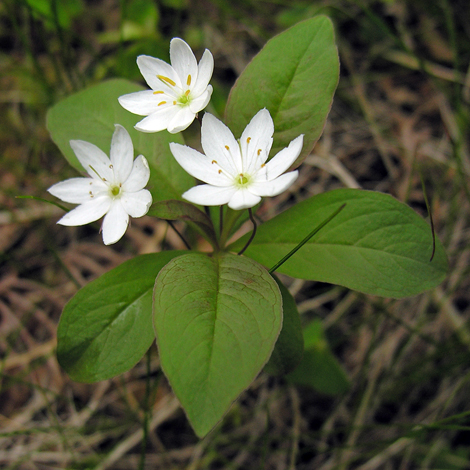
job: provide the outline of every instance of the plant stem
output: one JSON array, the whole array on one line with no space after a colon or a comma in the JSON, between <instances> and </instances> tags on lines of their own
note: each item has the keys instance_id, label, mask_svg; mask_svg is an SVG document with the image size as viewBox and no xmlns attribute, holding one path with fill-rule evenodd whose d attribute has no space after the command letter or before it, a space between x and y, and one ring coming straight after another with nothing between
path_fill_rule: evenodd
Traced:
<instances>
[{"instance_id":1,"label":"plant stem","mask_svg":"<svg viewBox=\"0 0 470 470\"><path fill-rule=\"evenodd\" d=\"M164 219L167 221L167 222L172 228L176 233L185 245L188 250L191 250L191 246L189 244L183 236L177 229L171 220Z\"/></svg>"},{"instance_id":2,"label":"plant stem","mask_svg":"<svg viewBox=\"0 0 470 470\"><path fill-rule=\"evenodd\" d=\"M277 263L269 270L270 275L274 272L284 263L292 256L306 243L317 233L326 225L337 215L343 210L347 203L344 203L331 215L326 219L311 232L292 250Z\"/></svg>"},{"instance_id":3,"label":"plant stem","mask_svg":"<svg viewBox=\"0 0 470 470\"><path fill-rule=\"evenodd\" d=\"M257 224L253 216L253 214L251 208L248 209L249 215L249 217L253 224L253 230L251 235L248 241L241 251L237 254L240 255L244 253L244 252L248 247L251 243L255 236L257 229Z\"/></svg>"}]
</instances>

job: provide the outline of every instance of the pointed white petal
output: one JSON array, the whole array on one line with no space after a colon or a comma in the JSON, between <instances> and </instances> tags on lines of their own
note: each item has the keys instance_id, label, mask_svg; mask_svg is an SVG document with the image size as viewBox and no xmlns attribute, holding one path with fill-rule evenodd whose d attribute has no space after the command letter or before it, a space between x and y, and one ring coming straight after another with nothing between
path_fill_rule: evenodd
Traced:
<instances>
[{"instance_id":1,"label":"pointed white petal","mask_svg":"<svg viewBox=\"0 0 470 470\"><path fill-rule=\"evenodd\" d=\"M178 89L182 88L180 79L174 68L165 62L159 59L144 55L142 55L137 58L137 64L141 73L149 86L151 88L156 91L163 91L170 94L174 93L174 89L172 85L166 81L160 79L158 76L165 77L173 81Z\"/></svg>"},{"instance_id":2,"label":"pointed white petal","mask_svg":"<svg viewBox=\"0 0 470 470\"><path fill-rule=\"evenodd\" d=\"M124 193L120 200L121 203L125 211L132 217L136 218L144 216L148 211L152 203L152 197L149 191L145 189L131 193Z\"/></svg>"},{"instance_id":3,"label":"pointed white petal","mask_svg":"<svg viewBox=\"0 0 470 470\"><path fill-rule=\"evenodd\" d=\"M228 177L223 171L219 174L220 167L219 165L210 161L208 157L189 147L174 143L170 143L170 150L177 161L189 174L198 179L217 187L225 187L233 185L233 179Z\"/></svg>"},{"instance_id":4,"label":"pointed white petal","mask_svg":"<svg viewBox=\"0 0 470 470\"><path fill-rule=\"evenodd\" d=\"M108 196L101 196L80 205L63 216L57 223L61 225L70 226L81 226L97 220L107 213L111 205L112 201Z\"/></svg>"},{"instance_id":5,"label":"pointed white petal","mask_svg":"<svg viewBox=\"0 0 470 470\"><path fill-rule=\"evenodd\" d=\"M151 90L145 90L120 96L118 100L122 107L128 111L137 115L146 116L154 112L158 109L158 104L165 100L170 102L174 99L166 94L156 94Z\"/></svg>"},{"instance_id":6,"label":"pointed white petal","mask_svg":"<svg viewBox=\"0 0 470 470\"><path fill-rule=\"evenodd\" d=\"M185 192L182 196L185 199L193 203L208 206L216 206L226 204L237 190L235 187L217 187L209 185L200 185L192 188Z\"/></svg>"},{"instance_id":7,"label":"pointed white petal","mask_svg":"<svg viewBox=\"0 0 470 470\"><path fill-rule=\"evenodd\" d=\"M150 171L148 163L144 156L140 155L134 160L131 173L124 183L122 185L122 190L126 193L130 192L134 192L142 190L146 185L149 179Z\"/></svg>"},{"instance_id":8,"label":"pointed white petal","mask_svg":"<svg viewBox=\"0 0 470 470\"><path fill-rule=\"evenodd\" d=\"M261 201L261 197L253 194L247 189L238 189L233 195L227 205L232 209L236 210L240 210L253 207Z\"/></svg>"},{"instance_id":9,"label":"pointed white petal","mask_svg":"<svg viewBox=\"0 0 470 470\"><path fill-rule=\"evenodd\" d=\"M303 143L303 134L302 134L289 143L289 145L278 153L266 164L265 168L260 170L260 174L264 174L263 170L264 170L268 180L272 180L280 175L292 165L299 155L302 149Z\"/></svg>"},{"instance_id":10,"label":"pointed white petal","mask_svg":"<svg viewBox=\"0 0 470 470\"><path fill-rule=\"evenodd\" d=\"M134 150L131 138L129 134L125 128L119 124L115 124L115 130L111 142L110 157L115 177L115 182L120 183L124 182L128 177L131 172L133 166Z\"/></svg>"},{"instance_id":11,"label":"pointed white petal","mask_svg":"<svg viewBox=\"0 0 470 470\"><path fill-rule=\"evenodd\" d=\"M291 186L293 182L297 179L298 175L298 170L289 172L278 177L273 180L263 181L257 181L253 183L249 186L249 190L254 194L262 197L271 196L275 196L282 193Z\"/></svg>"},{"instance_id":12,"label":"pointed white petal","mask_svg":"<svg viewBox=\"0 0 470 470\"><path fill-rule=\"evenodd\" d=\"M206 49L200 61L198 66L198 70L197 81L192 89L192 93L194 96L198 96L204 92L208 85L212 77L214 65L214 60L212 55L210 51Z\"/></svg>"},{"instance_id":13,"label":"pointed white petal","mask_svg":"<svg viewBox=\"0 0 470 470\"><path fill-rule=\"evenodd\" d=\"M182 107L176 107L179 108L177 112L168 124L167 127L168 132L174 134L186 129L193 122L195 118L195 113L192 112L189 106Z\"/></svg>"},{"instance_id":14,"label":"pointed white petal","mask_svg":"<svg viewBox=\"0 0 470 470\"><path fill-rule=\"evenodd\" d=\"M114 177L114 173L110 167L111 162L105 153L95 145L85 141L79 140L71 140L70 145L77 157L83 167L92 178L99 178L104 179L107 181L112 181Z\"/></svg>"},{"instance_id":15,"label":"pointed white petal","mask_svg":"<svg viewBox=\"0 0 470 470\"><path fill-rule=\"evenodd\" d=\"M148 116L136 124L135 127L138 130L144 132L158 132L163 130L167 128L168 124L171 120L179 111L179 106L167 106L169 107L160 108L154 113Z\"/></svg>"},{"instance_id":16,"label":"pointed white petal","mask_svg":"<svg viewBox=\"0 0 470 470\"><path fill-rule=\"evenodd\" d=\"M273 141L274 125L268 109L262 109L255 115L245 129L240 139L240 145L242 154L244 161L244 171L250 175L259 168L267 160Z\"/></svg>"},{"instance_id":17,"label":"pointed white petal","mask_svg":"<svg viewBox=\"0 0 470 470\"><path fill-rule=\"evenodd\" d=\"M102 193L108 194L108 186L100 180L84 177L79 178L72 178L56 184L52 186L47 190L49 193L65 202L76 204L81 204L92 199L92 195L95 197Z\"/></svg>"},{"instance_id":18,"label":"pointed white petal","mask_svg":"<svg viewBox=\"0 0 470 470\"><path fill-rule=\"evenodd\" d=\"M109 245L117 242L124 234L127 229L129 220L129 216L123 207L119 200L115 200L104 218L102 226L102 235L104 244Z\"/></svg>"},{"instance_id":19,"label":"pointed white petal","mask_svg":"<svg viewBox=\"0 0 470 470\"><path fill-rule=\"evenodd\" d=\"M188 75L191 75L191 83L197 80L198 69L197 65L197 61L190 47L186 42L179 38L173 38L170 43L170 59L172 66L180 78L184 90L189 86L187 83Z\"/></svg>"},{"instance_id":20,"label":"pointed white petal","mask_svg":"<svg viewBox=\"0 0 470 470\"><path fill-rule=\"evenodd\" d=\"M191 101L189 105L190 108L192 112L196 113L200 111L206 107L210 100L212 93L213 89L211 85L208 85L206 91L205 91L196 98Z\"/></svg>"},{"instance_id":21,"label":"pointed white petal","mask_svg":"<svg viewBox=\"0 0 470 470\"><path fill-rule=\"evenodd\" d=\"M202 121L201 136L201 143L206 155L210 162L214 160L224 169L233 176L240 174L242 171L240 148L231 131L219 120L209 113L205 113Z\"/></svg>"}]
</instances>

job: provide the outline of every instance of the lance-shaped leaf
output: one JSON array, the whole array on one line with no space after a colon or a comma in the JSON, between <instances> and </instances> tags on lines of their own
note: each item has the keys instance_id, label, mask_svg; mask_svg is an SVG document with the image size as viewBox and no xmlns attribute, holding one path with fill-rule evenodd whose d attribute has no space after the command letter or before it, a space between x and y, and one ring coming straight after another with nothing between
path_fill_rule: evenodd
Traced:
<instances>
[{"instance_id":1,"label":"lance-shaped leaf","mask_svg":"<svg viewBox=\"0 0 470 470\"><path fill-rule=\"evenodd\" d=\"M344 209L316 234L296 253L279 267L278 271L294 277L342 285L364 293L397 298L414 295L437 286L444 278L447 272L447 258L442 245L436 239L436 250L431 262L433 238L431 230L427 223L410 208L389 195L377 192L352 189L339 189L315 196L294 206L260 226L254 239L245 254L270 268L293 249L313 230L345 203ZM237 251L246 243L249 233L230 246L230 250Z\"/></svg>"},{"instance_id":2,"label":"lance-shaped leaf","mask_svg":"<svg viewBox=\"0 0 470 470\"><path fill-rule=\"evenodd\" d=\"M165 201L159 201L153 204L149 210L148 215L167 220L182 220L190 224L215 247L218 246L214 228L211 220L208 215L203 212L192 204L184 201L172 200L167 200Z\"/></svg>"},{"instance_id":3,"label":"lance-shaped leaf","mask_svg":"<svg viewBox=\"0 0 470 470\"><path fill-rule=\"evenodd\" d=\"M302 359L304 347L304 341L299 313L294 299L290 292L276 276L273 276L280 289L283 303L283 325L272 354L264 369L265 372L272 375L284 375L292 371L298 366Z\"/></svg>"},{"instance_id":4,"label":"lance-shaped leaf","mask_svg":"<svg viewBox=\"0 0 470 470\"><path fill-rule=\"evenodd\" d=\"M141 86L122 79L113 79L93 86L67 97L49 109L47 116L47 126L53 140L62 152L71 165L80 171L84 171L69 144L69 140L82 140L92 143L109 155L111 138L115 129L114 124L122 124L130 134L134 147L135 156L141 154L145 156L150 166L150 179L147 187L152 194L154 202L167 199L180 199L182 193L194 184L193 178L185 172L175 160L169 149L169 142L182 142L181 134L172 135L165 131L151 134L140 132L134 129L135 116L122 108L118 101L118 97L124 94L142 90Z\"/></svg>"},{"instance_id":5,"label":"lance-shaped leaf","mask_svg":"<svg viewBox=\"0 0 470 470\"><path fill-rule=\"evenodd\" d=\"M210 256L191 253L175 258L161 271L156 280L154 294L154 323L162 368L182 405L197 435L201 437L208 433L221 419L238 396L254 379L270 356L282 325L282 299L277 284L265 269L251 259L226 253Z\"/></svg>"},{"instance_id":6,"label":"lance-shaped leaf","mask_svg":"<svg viewBox=\"0 0 470 470\"><path fill-rule=\"evenodd\" d=\"M106 379L127 371L139 361L150 346L155 337L152 326L152 292L157 274L173 257L182 255L183 251L170 251L160 253L141 255L124 263L83 287L65 306L58 327L58 342L57 353L59 362L72 379L82 382L93 382Z\"/></svg>"},{"instance_id":7,"label":"lance-shaped leaf","mask_svg":"<svg viewBox=\"0 0 470 470\"><path fill-rule=\"evenodd\" d=\"M333 26L330 20L324 16L318 16L299 23L271 39L253 59L239 77L231 91L226 109L226 123L236 136L240 135L250 120L260 109L265 108L269 110L274 121L275 132L271 156L277 153L299 135L304 133L304 144L302 152L292 167L297 167L313 147L322 132L339 78L339 62L337 49L335 44Z\"/></svg>"},{"instance_id":8,"label":"lance-shaped leaf","mask_svg":"<svg viewBox=\"0 0 470 470\"><path fill-rule=\"evenodd\" d=\"M305 328L304 332L305 350L302 360L298 366L294 371L287 375L287 380L298 385L308 386L328 395L335 395L345 393L350 387L349 381L346 374L332 353L329 345L324 333L321 320L316 319Z\"/></svg>"}]
</instances>

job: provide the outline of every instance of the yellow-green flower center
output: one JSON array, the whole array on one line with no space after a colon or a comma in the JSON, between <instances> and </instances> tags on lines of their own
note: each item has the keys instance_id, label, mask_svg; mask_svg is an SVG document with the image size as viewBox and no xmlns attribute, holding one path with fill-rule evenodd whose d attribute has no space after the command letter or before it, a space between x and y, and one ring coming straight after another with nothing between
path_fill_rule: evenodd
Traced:
<instances>
[{"instance_id":1,"label":"yellow-green flower center","mask_svg":"<svg viewBox=\"0 0 470 470\"><path fill-rule=\"evenodd\" d=\"M179 97L177 101L178 101L179 104L185 106L189 104L191 100L190 94L190 90L187 90L184 94Z\"/></svg>"},{"instance_id":2,"label":"yellow-green flower center","mask_svg":"<svg viewBox=\"0 0 470 470\"><path fill-rule=\"evenodd\" d=\"M235 181L236 186L241 187L245 187L249 185L250 180L251 179L243 174L238 174L240 175L236 176Z\"/></svg>"},{"instance_id":3,"label":"yellow-green flower center","mask_svg":"<svg viewBox=\"0 0 470 470\"><path fill-rule=\"evenodd\" d=\"M118 186L115 186L111 187L111 193L113 197L117 197L120 193L121 188Z\"/></svg>"}]
</instances>

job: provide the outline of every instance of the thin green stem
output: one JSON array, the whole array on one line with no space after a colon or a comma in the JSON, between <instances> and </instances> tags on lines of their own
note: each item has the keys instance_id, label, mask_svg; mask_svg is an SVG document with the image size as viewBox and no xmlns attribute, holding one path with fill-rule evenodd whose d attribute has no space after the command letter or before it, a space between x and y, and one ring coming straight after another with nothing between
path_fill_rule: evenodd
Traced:
<instances>
[{"instance_id":1,"label":"thin green stem","mask_svg":"<svg viewBox=\"0 0 470 470\"><path fill-rule=\"evenodd\" d=\"M311 232L292 250L277 263L269 270L270 275L274 272L292 256L305 244L317 233L335 217L343 210L347 203L343 203L338 209Z\"/></svg>"},{"instance_id":2,"label":"thin green stem","mask_svg":"<svg viewBox=\"0 0 470 470\"><path fill-rule=\"evenodd\" d=\"M253 216L253 214L251 208L248 209L250 219L253 224L253 230L251 235L245 246L243 248L238 254L238 255L242 255L251 243L255 236L257 229L257 225L256 221Z\"/></svg>"},{"instance_id":3,"label":"thin green stem","mask_svg":"<svg viewBox=\"0 0 470 470\"><path fill-rule=\"evenodd\" d=\"M166 220L166 221L176 233L182 241L188 250L191 250L191 246L189 244L183 236L177 229L171 220L164 219Z\"/></svg>"}]
</instances>

